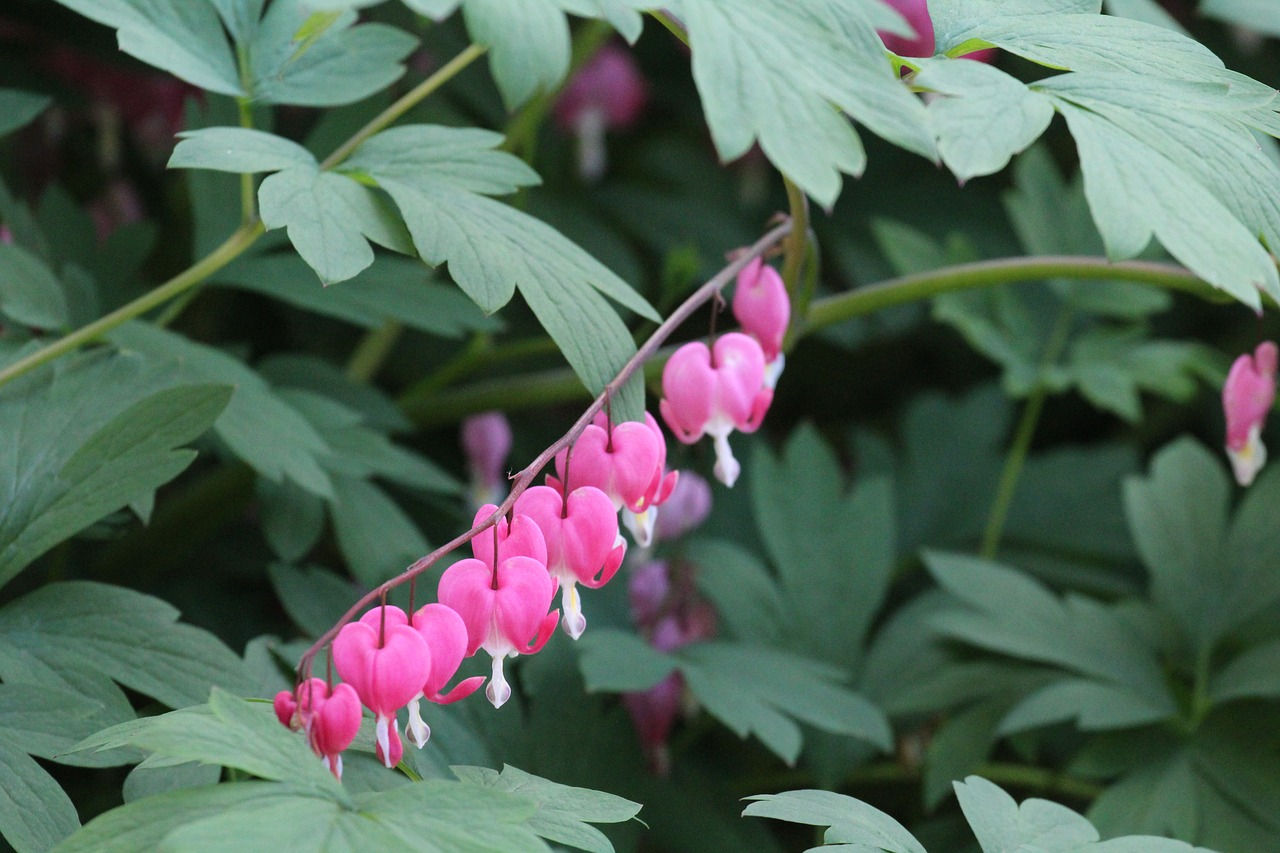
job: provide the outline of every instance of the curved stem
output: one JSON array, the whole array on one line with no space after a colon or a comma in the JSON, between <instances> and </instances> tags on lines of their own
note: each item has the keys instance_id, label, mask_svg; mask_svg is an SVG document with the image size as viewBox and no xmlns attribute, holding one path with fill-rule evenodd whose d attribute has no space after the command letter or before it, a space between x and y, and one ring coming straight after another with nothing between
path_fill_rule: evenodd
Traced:
<instances>
[{"instance_id":1,"label":"curved stem","mask_svg":"<svg viewBox=\"0 0 1280 853\"><path fill-rule=\"evenodd\" d=\"M390 125L485 53L488 48L476 44L472 44L372 119L325 159L320 168L326 170L334 168L353 154L364 142Z\"/></svg>"},{"instance_id":2,"label":"curved stem","mask_svg":"<svg viewBox=\"0 0 1280 853\"><path fill-rule=\"evenodd\" d=\"M416 578L436 563L441 557L471 540L504 517L545 466L577 439L610 398L616 396L634 374L644 368L668 337L700 307L715 296L747 263L776 246L792 229L789 221L774 228L689 296L653 333L637 350L564 435L545 449L526 467L514 476L511 491L488 519L416 561L402 573L369 592L351 606L339 621L316 640L300 659L297 670L300 681L308 677L314 657L330 643L340 629L365 609L395 588Z\"/></svg>"},{"instance_id":3,"label":"curved stem","mask_svg":"<svg viewBox=\"0 0 1280 853\"><path fill-rule=\"evenodd\" d=\"M815 301L808 312L807 327L811 332L886 308L947 293L1008 283L1028 282L1054 278L1122 280L1192 294L1211 302L1226 303L1232 301L1230 297L1209 285L1189 270L1172 264L1142 261L1111 262L1103 258L1083 256L1032 256L997 259L962 264L895 278Z\"/></svg>"},{"instance_id":4,"label":"curved stem","mask_svg":"<svg viewBox=\"0 0 1280 853\"><path fill-rule=\"evenodd\" d=\"M345 372L348 377L358 382L368 382L373 378L393 349L403 330L402 324L395 320L387 320L380 326L367 332L350 356Z\"/></svg>"},{"instance_id":5,"label":"curved stem","mask_svg":"<svg viewBox=\"0 0 1280 853\"><path fill-rule=\"evenodd\" d=\"M240 227L221 245L200 261L151 291L104 316L36 351L0 369L0 387L26 373L99 338L106 333L179 295L198 284L237 257L260 237L264 231L261 221Z\"/></svg>"},{"instance_id":6,"label":"curved stem","mask_svg":"<svg viewBox=\"0 0 1280 853\"><path fill-rule=\"evenodd\" d=\"M1014 440L1007 455L988 517L981 544L980 555L985 559L995 559L999 544L1022 470L1029 452L1034 434L1048 391L1042 383L1035 390L1026 403L1015 433Z\"/></svg>"}]
</instances>

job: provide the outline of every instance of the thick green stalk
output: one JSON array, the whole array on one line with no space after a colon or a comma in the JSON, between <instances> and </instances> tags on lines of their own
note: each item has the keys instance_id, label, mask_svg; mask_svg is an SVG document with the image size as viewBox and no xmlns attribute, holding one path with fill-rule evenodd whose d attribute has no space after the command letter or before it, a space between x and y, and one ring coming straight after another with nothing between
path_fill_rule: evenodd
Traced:
<instances>
[{"instance_id":1,"label":"thick green stalk","mask_svg":"<svg viewBox=\"0 0 1280 853\"><path fill-rule=\"evenodd\" d=\"M400 337L403 330L402 324L395 320L387 320L380 327L370 330L363 338L350 357L345 372L348 377L358 382L368 382L374 377Z\"/></svg>"},{"instance_id":2,"label":"thick green stalk","mask_svg":"<svg viewBox=\"0 0 1280 853\"><path fill-rule=\"evenodd\" d=\"M201 260L158 287L131 302L42 348L0 369L0 387L24 374L80 347L95 341L111 330L165 303L199 283L237 257L261 236L264 229L259 221L239 228L222 244Z\"/></svg>"},{"instance_id":3,"label":"thick green stalk","mask_svg":"<svg viewBox=\"0 0 1280 853\"><path fill-rule=\"evenodd\" d=\"M1008 258L967 263L895 278L815 301L808 312L807 329L813 331L887 308L947 293L998 285L1061 278L1081 280L1098 279L1121 280L1192 294L1211 302L1226 303L1231 301L1230 297L1209 285L1189 270L1172 264L1141 261L1109 262L1104 258L1072 256L1034 256Z\"/></svg>"}]
</instances>

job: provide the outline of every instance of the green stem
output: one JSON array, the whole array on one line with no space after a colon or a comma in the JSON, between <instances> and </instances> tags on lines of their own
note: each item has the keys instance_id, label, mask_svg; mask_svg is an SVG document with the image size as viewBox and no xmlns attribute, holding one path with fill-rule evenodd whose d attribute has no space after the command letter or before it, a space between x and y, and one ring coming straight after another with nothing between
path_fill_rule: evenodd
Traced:
<instances>
[{"instance_id":1,"label":"green stem","mask_svg":"<svg viewBox=\"0 0 1280 853\"><path fill-rule=\"evenodd\" d=\"M261 236L264 230L260 221L239 228L221 245L195 264L158 287L97 320L0 369L0 386L99 338L108 332L181 294L207 278L237 257Z\"/></svg>"},{"instance_id":2,"label":"green stem","mask_svg":"<svg viewBox=\"0 0 1280 853\"><path fill-rule=\"evenodd\" d=\"M983 536L980 553L986 560L995 558L1016 490L1048 392L1047 385L1040 381L1027 401L1004 465ZM1064 305L1060 310L1049 338L1041 355L1041 368L1046 371L1060 356L1068 343L1075 313L1072 307Z\"/></svg>"},{"instance_id":3,"label":"green stem","mask_svg":"<svg viewBox=\"0 0 1280 853\"><path fill-rule=\"evenodd\" d=\"M240 173L240 186L242 225L249 225L257 219L256 198L253 173ZM238 69L242 88L247 92L252 90L252 78L247 49L242 45L237 45L236 52ZM253 127L252 105L250 97L238 97L237 102L240 127L249 129Z\"/></svg>"},{"instance_id":4,"label":"green stem","mask_svg":"<svg viewBox=\"0 0 1280 853\"><path fill-rule=\"evenodd\" d=\"M1045 386L1040 383L1026 403L1001 474L996 494L991 507L983 536L980 553L985 560L995 558L1008 514L1047 394Z\"/></svg>"},{"instance_id":5,"label":"green stem","mask_svg":"<svg viewBox=\"0 0 1280 853\"><path fill-rule=\"evenodd\" d=\"M371 120L324 160L320 167L325 170L332 169L350 157L364 142L390 125L484 54L488 48L473 43L435 72L392 104Z\"/></svg>"},{"instance_id":6,"label":"green stem","mask_svg":"<svg viewBox=\"0 0 1280 853\"><path fill-rule=\"evenodd\" d=\"M345 372L348 377L358 382L368 382L375 376L399 339L403 329L402 323L395 320L388 320L379 327L368 332L357 346L349 360Z\"/></svg>"},{"instance_id":7,"label":"green stem","mask_svg":"<svg viewBox=\"0 0 1280 853\"><path fill-rule=\"evenodd\" d=\"M1209 686L1210 670L1212 647L1207 645L1198 651L1195 664L1193 690L1189 715L1189 729L1193 731L1197 728L1212 709L1213 703L1209 696Z\"/></svg>"},{"instance_id":8,"label":"green stem","mask_svg":"<svg viewBox=\"0 0 1280 853\"><path fill-rule=\"evenodd\" d=\"M808 312L807 331L817 330L890 307L947 293L1009 283L1029 282L1055 278L1123 280L1192 294L1211 302L1226 303L1231 301L1230 297L1206 283L1193 273L1176 265L1142 261L1110 262L1103 258L1071 256L1039 256L997 259L958 265L892 279L815 301Z\"/></svg>"},{"instance_id":9,"label":"green stem","mask_svg":"<svg viewBox=\"0 0 1280 853\"><path fill-rule=\"evenodd\" d=\"M660 10L650 10L649 14L687 46L689 45L689 38L687 33L681 24L667 12Z\"/></svg>"},{"instance_id":10,"label":"green stem","mask_svg":"<svg viewBox=\"0 0 1280 853\"><path fill-rule=\"evenodd\" d=\"M784 258L781 274L791 301L792 321L786 333L783 349L788 353L803 333L803 321L806 317L812 294L802 276L806 259L810 255L811 237L809 230L809 210L806 195L784 174L783 181L786 192L793 229L784 244Z\"/></svg>"}]
</instances>

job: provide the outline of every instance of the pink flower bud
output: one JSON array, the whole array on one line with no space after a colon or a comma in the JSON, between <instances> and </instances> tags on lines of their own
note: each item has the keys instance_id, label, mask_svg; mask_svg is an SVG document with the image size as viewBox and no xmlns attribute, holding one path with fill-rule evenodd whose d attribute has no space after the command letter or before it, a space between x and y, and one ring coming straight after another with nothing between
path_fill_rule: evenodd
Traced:
<instances>
[{"instance_id":1,"label":"pink flower bud","mask_svg":"<svg viewBox=\"0 0 1280 853\"><path fill-rule=\"evenodd\" d=\"M605 131L627 128L636 121L647 99L646 85L630 53L617 45L606 45L571 78L555 106L555 118L561 128L576 135L579 143L579 173L585 180L596 180L604 174L607 164Z\"/></svg>"},{"instance_id":2,"label":"pink flower bud","mask_svg":"<svg viewBox=\"0 0 1280 853\"><path fill-rule=\"evenodd\" d=\"M743 432L754 432L759 426L772 400L772 390L765 386L765 363L762 348L754 339L740 333L729 333L718 338L712 349L700 342L691 342L678 349L665 366L663 376L664 399L660 402L660 410L668 425L680 441L690 445L707 433L713 437L717 460L714 468L717 479L731 487L736 480L741 469L728 443L728 436L736 429Z\"/></svg>"},{"instance_id":3,"label":"pink flower bud","mask_svg":"<svg viewBox=\"0 0 1280 853\"><path fill-rule=\"evenodd\" d=\"M570 450L563 450L556 456L555 465L558 478L548 477L547 483L561 492L592 485L604 492L618 509L625 507L637 511L647 508L650 488L659 464L661 448L651 429L642 422L626 422L608 428L589 424Z\"/></svg>"},{"instance_id":4,"label":"pink flower bud","mask_svg":"<svg viewBox=\"0 0 1280 853\"><path fill-rule=\"evenodd\" d=\"M552 487L538 486L526 490L515 503L516 510L534 521L544 534L547 547L547 569L551 576L559 581L562 592L563 628L575 641L587 626L575 584L581 583L590 588L599 588L609 581L618 570L625 552L625 544L618 544L618 521L612 502L602 491L589 485L576 489L565 498Z\"/></svg>"},{"instance_id":5,"label":"pink flower bud","mask_svg":"<svg viewBox=\"0 0 1280 853\"><path fill-rule=\"evenodd\" d=\"M674 672L646 691L622 694L622 703L631 717L645 755L653 772L659 776L668 776L670 769L670 756L667 744L675 722L683 706L684 681L680 674Z\"/></svg>"},{"instance_id":6,"label":"pink flower bud","mask_svg":"<svg viewBox=\"0 0 1280 853\"><path fill-rule=\"evenodd\" d=\"M497 562L501 562L513 556L526 556L546 566L548 557L546 542L541 530L534 521L520 514L515 514L509 524L506 518L499 519L494 528L480 532L471 541L474 556L491 567ZM498 507L487 504L479 509L473 521L473 529L485 522ZM495 537L498 550L496 562L494 550Z\"/></svg>"},{"instance_id":7,"label":"pink flower bud","mask_svg":"<svg viewBox=\"0 0 1280 853\"><path fill-rule=\"evenodd\" d=\"M1226 424L1226 448L1237 482L1244 487L1250 485L1266 461L1266 450L1261 440L1261 432L1276 396L1277 345L1268 341L1260 343L1253 354L1242 354L1235 361L1224 384L1222 395Z\"/></svg>"},{"instance_id":8,"label":"pink flower bud","mask_svg":"<svg viewBox=\"0 0 1280 853\"><path fill-rule=\"evenodd\" d=\"M492 676L485 693L496 709L510 698L511 690L504 677L502 665L504 657L536 653L546 643L559 620L559 610L548 613L557 585L547 572L544 564L525 556L513 556L500 561L494 568L477 559L464 559L455 563L444 572L438 587L439 602L455 610L466 625L468 640L467 654L473 654L482 647L492 657Z\"/></svg>"},{"instance_id":9,"label":"pink flower bud","mask_svg":"<svg viewBox=\"0 0 1280 853\"><path fill-rule=\"evenodd\" d=\"M299 685L294 692L282 691L277 694L273 703L277 717L281 723L294 730L303 729L312 750L323 759L325 765L340 780L342 771L341 754L357 736L362 718L361 703L354 689L349 684L338 684L331 689L323 679L311 678Z\"/></svg>"},{"instance_id":10,"label":"pink flower bud","mask_svg":"<svg viewBox=\"0 0 1280 853\"><path fill-rule=\"evenodd\" d=\"M670 540L678 538L701 525L710 514L713 499L711 488L707 481L693 471L686 470L680 472L679 480L668 500L663 507L655 528L655 538L659 540Z\"/></svg>"},{"instance_id":11,"label":"pink flower bud","mask_svg":"<svg viewBox=\"0 0 1280 853\"><path fill-rule=\"evenodd\" d=\"M506 490L505 466L512 447L512 432L506 417L500 412L492 411L465 418L461 430L461 441L467 460L476 504L497 503L505 496Z\"/></svg>"},{"instance_id":12,"label":"pink flower bud","mask_svg":"<svg viewBox=\"0 0 1280 853\"><path fill-rule=\"evenodd\" d=\"M399 607L385 606L368 611L359 621L344 626L332 644L334 665L342 679L353 687L361 700L375 714L377 743L385 757L390 755L389 741L395 733L397 711L419 695L432 669L431 655L423 636L408 624L408 618Z\"/></svg>"},{"instance_id":13,"label":"pink flower bud","mask_svg":"<svg viewBox=\"0 0 1280 853\"><path fill-rule=\"evenodd\" d=\"M745 332L754 337L761 345L766 362L772 362L779 356L790 319L790 300L780 274L757 257L748 264L738 275L732 306L733 313Z\"/></svg>"}]
</instances>

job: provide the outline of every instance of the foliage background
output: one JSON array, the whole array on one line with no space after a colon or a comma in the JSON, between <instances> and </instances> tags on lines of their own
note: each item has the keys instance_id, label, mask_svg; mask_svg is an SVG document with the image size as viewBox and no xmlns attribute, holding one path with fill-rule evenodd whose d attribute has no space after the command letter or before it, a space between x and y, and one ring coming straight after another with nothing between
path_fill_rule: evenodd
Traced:
<instances>
[{"instance_id":1,"label":"foliage background","mask_svg":"<svg viewBox=\"0 0 1280 853\"><path fill-rule=\"evenodd\" d=\"M375 813L411 847L430 834L441 849L523 849L539 838L591 850L799 850L814 842L809 829L741 818L741 797L821 787L856 797L897 817L932 851L975 849L951 783L977 773L1024 797L1051 798L1087 814L1104 835L1161 834L1222 851L1273 850L1280 839L1278 582L1274 537L1280 476L1267 470L1247 494L1235 489L1217 449L1223 439L1217 391L1230 358L1276 333L1272 315L1210 300L1194 274L1169 276L1194 295L1129 283L1062 279L982 286L869 311L855 308L807 330L788 362L764 430L736 438L744 479L731 491L716 486L714 514L692 537L665 544L656 555L685 566L718 613L719 638L664 656L645 647L631 622L624 582L591 598L591 630L576 646L561 636L518 668L519 700L495 713L477 700L439 710L427 751L410 757L410 774L447 784L382 773L370 753L351 755L345 791L297 792L329 784L282 731L215 692L263 698L288 685L292 665L359 595L456 534L471 520L456 427L465 415L494 408L509 412L517 469L561 434L590 398L559 350L598 388L652 324L796 199L743 128L816 200L808 265L820 307L868 284L987 258L1104 255L1119 239L1079 183L1080 155L1062 120L1008 168L948 169L864 131L865 175L807 112L813 99L756 97L747 116L706 94L698 58L741 46L767 79L798 81L820 50L769 32L774 3L681 3L694 37L690 51L651 18L633 46L650 98L640 123L610 136L608 173L585 182L576 171L573 143L549 116L555 93L537 93L537 51L495 48L414 108L400 123L485 129L465 138L471 160L399 171L362 148L347 164L358 178L372 176L403 211L409 230L350 201L349 188L291 194L316 164L386 106L482 39L610 7L619 21L632 3L519 3L501 13L469 0L463 12L433 24L400 2L361 11L369 53L357 64L301 76L267 67L255 101L236 104L246 66L213 62L202 90L175 80L119 51L112 29L76 13L110 18L144 4L11 0L0 13L0 88L47 95L0 108L0 216L15 245L0 247L0 362L9 363L133 300L216 251L248 212L274 228L205 283L0 390L0 830L17 850L43 849L104 813L65 849L149 849L110 820L160 825L173 850L272 842L272 827L289 827L298 847L340 849L303 831ZM1265 238L1276 222L1274 169L1207 147L1227 108L1170 106L1193 84L1153 72L1128 83L1177 172L1138 178L1181 188L1200 162L1217 197L1235 195L1240 218ZM1274 86L1280 80L1280 17L1245 1L1168 4L1227 67ZM700 705L672 737L670 778L655 777L617 694L652 684L677 667ZM273 173L242 194L244 159L220 165L190 138L167 170L175 130L251 124L304 147L271 144L251 170ZM1210 263L1156 230L1182 263L1248 302L1248 252L1232 252L1228 233ZM458 784L450 765L507 765L553 782L617 796L504 789L477 769ZM572 17L574 67L615 35L601 21ZM469 268L458 254L468 235L449 237L456 210L476 210L473 228L493 237ZM221 781L222 824L165 795ZM218 751L211 729L279 745L281 759ZM550 225L618 276L615 283L507 210ZM1200 195L1128 200L1194 225ZM557 287L574 286L598 325L576 313L546 320ZM672 466L710 473L707 447L670 444ZM1029 83L1049 74L1007 48L996 66ZM530 815L560 797L571 829L550 834ZM949 60L932 73L963 96L983 95ZM1155 3L1108 3L1108 12L1158 16ZM1122 168L1155 161L1146 149L1110 153ZM1113 58L1133 49L1166 60L1154 44L1101 45ZM1017 128L1001 124L993 158L1008 157ZM994 822L1019 820L994 794L984 800ZM323 58L324 39L352 38L341 21L308 49ZM895 144L920 146L845 107ZM933 4L963 14L986 14L983 3ZM435 272L403 253L450 259ZM98 732L136 717L170 722ZM705 334L705 312L680 337ZM636 822L619 797L644 805Z\"/></svg>"}]
</instances>

